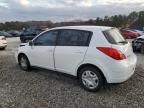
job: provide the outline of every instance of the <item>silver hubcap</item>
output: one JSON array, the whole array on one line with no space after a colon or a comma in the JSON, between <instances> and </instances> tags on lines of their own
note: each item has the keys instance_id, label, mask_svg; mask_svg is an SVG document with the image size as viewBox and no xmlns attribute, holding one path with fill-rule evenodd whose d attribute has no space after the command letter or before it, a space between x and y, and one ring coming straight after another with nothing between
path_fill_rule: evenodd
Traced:
<instances>
[{"instance_id":1,"label":"silver hubcap","mask_svg":"<svg viewBox=\"0 0 144 108\"><path fill-rule=\"evenodd\" d=\"M27 68L27 63L26 59L22 57L20 61L21 67L23 68Z\"/></svg>"},{"instance_id":2,"label":"silver hubcap","mask_svg":"<svg viewBox=\"0 0 144 108\"><path fill-rule=\"evenodd\" d=\"M84 85L85 86L90 89L94 89L98 86L99 82L99 80L97 76L94 72L90 71L86 70L88 71L84 71L82 75L82 81Z\"/></svg>"}]
</instances>

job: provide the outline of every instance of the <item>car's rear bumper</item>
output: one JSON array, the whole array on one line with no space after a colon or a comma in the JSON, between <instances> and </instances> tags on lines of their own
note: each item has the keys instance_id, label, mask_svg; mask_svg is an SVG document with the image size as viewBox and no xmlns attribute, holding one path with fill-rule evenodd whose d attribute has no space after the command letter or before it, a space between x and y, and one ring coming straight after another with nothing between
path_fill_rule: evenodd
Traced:
<instances>
[{"instance_id":1,"label":"car's rear bumper","mask_svg":"<svg viewBox=\"0 0 144 108\"><path fill-rule=\"evenodd\" d=\"M110 78L109 76L108 80L109 78L108 83L121 83L126 81L127 80L134 74L137 62L137 58L135 54L132 55L132 56L125 60L120 62L119 64L114 66L110 71L109 69L109 74Z\"/></svg>"}]
</instances>

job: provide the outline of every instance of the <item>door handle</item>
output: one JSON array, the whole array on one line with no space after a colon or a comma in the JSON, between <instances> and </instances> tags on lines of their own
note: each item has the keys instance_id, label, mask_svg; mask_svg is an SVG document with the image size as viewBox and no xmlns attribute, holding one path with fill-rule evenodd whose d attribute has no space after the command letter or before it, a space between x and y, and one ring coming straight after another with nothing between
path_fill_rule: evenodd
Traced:
<instances>
[{"instance_id":1,"label":"door handle","mask_svg":"<svg viewBox=\"0 0 144 108\"><path fill-rule=\"evenodd\" d=\"M76 53L81 54L85 53L81 51L76 51Z\"/></svg>"}]
</instances>

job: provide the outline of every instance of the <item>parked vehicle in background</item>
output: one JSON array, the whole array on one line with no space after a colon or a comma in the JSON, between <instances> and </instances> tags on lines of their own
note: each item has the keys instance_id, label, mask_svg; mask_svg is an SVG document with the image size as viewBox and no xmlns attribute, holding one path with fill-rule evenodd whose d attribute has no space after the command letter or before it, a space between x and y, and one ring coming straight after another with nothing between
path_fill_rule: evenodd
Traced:
<instances>
[{"instance_id":1,"label":"parked vehicle in background","mask_svg":"<svg viewBox=\"0 0 144 108\"><path fill-rule=\"evenodd\" d=\"M12 35L4 31L0 31L0 36L11 37L12 37Z\"/></svg>"},{"instance_id":2,"label":"parked vehicle in background","mask_svg":"<svg viewBox=\"0 0 144 108\"><path fill-rule=\"evenodd\" d=\"M137 32L140 36L144 35L144 31L137 30L135 29L131 29L132 31Z\"/></svg>"},{"instance_id":3,"label":"parked vehicle in background","mask_svg":"<svg viewBox=\"0 0 144 108\"><path fill-rule=\"evenodd\" d=\"M27 42L31 40L35 37L40 33L45 30L38 28L28 28L26 29L21 33L20 38L21 42L23 43Z\"/></svg>"},{"instance_id":4,"label":"parked vehicle in background","mask_svg":"<svg viewBox=\"0 0 144 108\"><path fill-rule=\"evenodd\" d=\"M5 49L7 47L7 43L6 38L5 36L1 36L0 34L0 49Z\"/></svg>"},{"instance_id":5,"label":"parked vehicle in background","mask_svg":"<svg viewBox=\"0 0 144 108\"><path fill-rule=\"evenodd\" d=\"M143 50L144 42L144 35L139 37L138 37L134 40L132 42L133 50L135 51L139 51Z\"/></svg>"},{"instance_id":6,"label":"parked vehicle in background","mask_svg":"<svg viewBox=\"0 0 144 108\"><path fill-rule=\"evenodd\" d=\"M6 32L12 35L12 37L19 37L21 34L22 33L16 30L11 30Z\"/></svg>"},{"instance_id":7,"label":"parked vehicle in background","mask_svg":"<svg viewBox=\"0 0 144 108\"><path fill-rule=\"evenodd\" d=\"M124 38L127 39L136 38L136 37L140 36L140 34L136 32L135 31L122 29L123 30L120 30L121 33Z\"/></svg>"},{"instance_id":8,"label":"parked vehicle in background","mask_svg":"<svg viewBox=\"0 0 144 108\"><path fill-rule=\"evenodd\" d=\"M130 43L125 40L120 33L118 29L109 27L93 26L69 26L71 27L66 27L54 28L46 31L42 33L24 46L19 47L18 51L16 54L16 59L22 69L26 71L30 69L31 66L36 66L61 72L72 75L77 77L82 85L85 89L90 91L94 91L98 90L102 85L103 87L104 82L111 83L120 83L125 81L129 79L134 73L137 61L136 55L134 54Z\"/></svg>"}]
</instances>

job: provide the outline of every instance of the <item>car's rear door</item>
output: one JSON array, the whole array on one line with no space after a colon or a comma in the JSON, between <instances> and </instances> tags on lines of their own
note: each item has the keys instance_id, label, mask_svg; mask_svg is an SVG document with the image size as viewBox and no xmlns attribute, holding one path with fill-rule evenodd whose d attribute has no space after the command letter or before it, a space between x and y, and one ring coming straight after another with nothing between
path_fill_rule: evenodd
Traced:
<instances>
[{"instance_id":1,"label":"car's rear door","mask_svg":"<svg viewBox=\"0 0 144 108\"><path fill-rule=\"evenodd\" d=\"M58 33L58 31L56 30L51 30L53 31L48 31L42 34L35 39L33 41L34 45L29 47L32 49L30 49L28 53L29 53L29 57L31 64L35 66L39 66L44 68L53 69L51 70L55 69L54 66L54 58L53 58L55 46Z\"/></svg>"},{"instance_id":2,"label":"car's rear door","mask_svg":"<svg viewBox=\"0 0 144 108\"><path fill-rule=\"evenodd\" d=\"M56 45L54 56L55 60L55 64L56 70L61 71L66 73L71 74L73 75L77 66L83 61L85 54L88 48L91 37L91 32L87 31L75 30L67 29L63 29L65 30L60 30L59 37L58 35L57 47Z\"/></svg>"}]
</instances>

